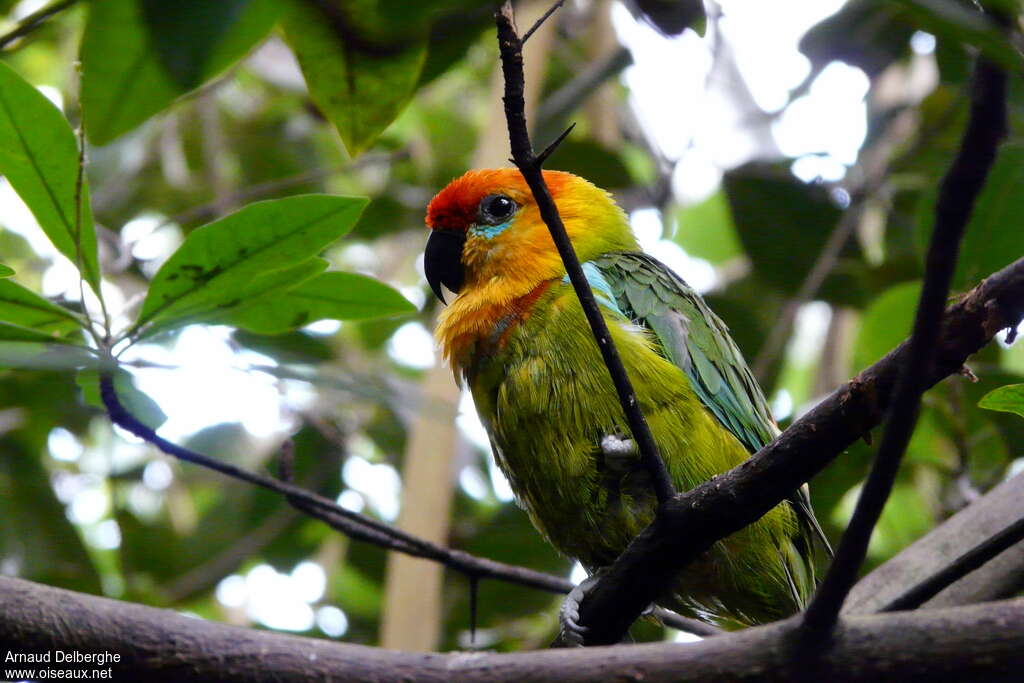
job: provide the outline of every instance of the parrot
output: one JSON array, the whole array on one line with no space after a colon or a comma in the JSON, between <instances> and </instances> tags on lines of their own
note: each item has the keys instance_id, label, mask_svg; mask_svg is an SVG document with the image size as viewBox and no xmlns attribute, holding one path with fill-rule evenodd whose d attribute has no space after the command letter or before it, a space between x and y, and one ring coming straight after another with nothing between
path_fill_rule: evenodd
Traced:
<instances>
[{"instance_id":1,"label":"parrot","mask_svg":"<svg viewBox=\"0 0 1024 683\"><path fill-rule=\"evenodd\" d=\"M471 393L497 463L536 529L561 553L578 561L591 576L610 564L654 518L657 501L604 362L566 270L532 194L518 168L472 170L452 181L428 203L425 222L430 231L424 251L424 274L442 304L435 333L441 355ZM725 325L683 279L639 247L626 215L609 193L571 172L544 170L543 175L626 370L676 490L687 491L742 462L780 433L762 392ZM802 609L813 590L816 547L830 548L814 516L806 485L751 525L722 540L681 571L670 592L656 602L680 613L730 629L775 621Z\"/></svg>"}]
</instances>

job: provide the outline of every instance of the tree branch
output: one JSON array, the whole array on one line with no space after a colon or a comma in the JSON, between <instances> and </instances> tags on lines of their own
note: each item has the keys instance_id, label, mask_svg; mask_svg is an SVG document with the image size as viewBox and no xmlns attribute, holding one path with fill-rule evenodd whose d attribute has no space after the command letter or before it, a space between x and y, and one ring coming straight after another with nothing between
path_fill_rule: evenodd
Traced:
<instances>
[{"instance_id":1,"label":"tree branch","mask_svg":"<svg viewBox=\"0 0 1024 683\"><path fill-rule=\"evenodd\" d=\"M960 244L978 196L994 163L999 145L1007 134L1007 77L1004 70L983 58L977 61L973 78L972 107L958 152L940 185L936 206L934 228L928 251L924 278L905 364L899 373L888 414L886 427L871 470L829 571L804 614L804 632L811 639L823 638L831 631L866 555L869 540L891 492L903 455L916 425L921 396L930 385L925 381L931 367L945 306L955 269Z\"/></svg>"},{"instance_id":2,"label":"tree branch","mask_svg":"<svg viewBox=\"0 0 1024 683\"><path fill-rule=\"evenodd\" d=\"M549 95L537 110L538 125L534 127L536 133L538 129L544 129L549 125L559 122L566 117L585 99L612 77L617 75L633 63L632 53L626 48L620 47L600 60L588 64L580 73L567 83Z\"/></svg>"},{"instance_id":3,"label":"tree branch","mask_svg":"<svg viewBox=\"0 0 1024 683\"><path fill-rule=\"evenodd\" d=\"M15 28L0 37L0 50L4 49L11 43L20 38L30 34L43 25L52 17L75 4L78 0L60 0L44 7L23 18Z\"/></svg>"},{"instance_id":4,"label":"tree branch","mask_svg":"<svg viewBox=\"0 0 1024 683\"><path fill-rule=\"evenodd\" d=\"M976 546L939 571L916 584L900 596L884 606L879 611L897 611L915 609L951 584L982 566L1003 552L1024 539L1024 517Z\"/></svg>"},{"instance_id":5,"label":"tree branch","mask_svg":"<svg viewBox=\"0 0 1024 683\"><path fill-rule=\"evenodd\" d=\"M719 540L757 520L822 469L865 432L877 425L889 406L897 374L909 361L909 345L905 342L830 395L749 460L689 492L676 496L632 543L594 587L580 606L580 624L588 627L587 644L617 643L643 609L667 590L680 570ZM1014 326L1024 318L1024 257L986 279L945 312L935 360L926 374L924 386L931 386L947 376L958 372L967 358L991 340L997 331Z\"/></svg>"},{"instance_id":6,"label":"tree branch","mask_svg":"<svg viewBox=\"0 0 1024 683\"><path fill-rule=\"evenodd\" d=\"M407 653L241 628L180 615L173 612L49 587L0 576L0 641L13 653L41 653L55 650L119 654L120 662L110 664L113 680L145 680L153 683L219 680L224 683L327 680L395 680L485 682L524 681L571 683L608 679L611 672L647 682L730 680L791 681L803 675L833 683L883 680L1010 680L1024 664L1024 599L949 609L850 617L836 634L833 647L818 656L795 661L789 656L797 619L725 635L685 646L672 643L507 654L458 652L447 654Z\"/></svg>"},{"instance_id":7,"label":"tree branch","mask_svg":"<svg viewBox=\"0 0 1024 683\"><path fill-rule=\"evenodd\" d=\"M341 507L332 501L291 483L289 477L290 464L285 457L282 481L252 472L187 449L164 439L129 413L117 397L110 371L100 373L100 393L111 421L171 456L221 473L227 476L284 495L291 505L309 516L321 520L336 530L355 540L367 542L383 548L434 561L474 579L493 579L559 594L567 594L573 587L572 582L565 578L476 556L427 541L387 524ZM659 610L655 613L666 625L701 636L717 635L720 631L714 627L676 614L668 610Z\"/></svg>"},{"instance_id":8,"label":"tree branch","mask_svg":"<svg viewBox=\"0 0 1024 683\"><path fill-rule=\"evenodd\" d=\"M516 31L511 4L507 1L495 15L505 88L504 103L513 161L519 169L531 190L541 215L550 232L587 319L617 392L619 400L645 467L652 478L653 491L662 505L674 495L675 491L649 427L640 409L637 398L591 289L543 177L540 164L550 152L550 148L540 157L535 157L529 135L525 113L522 41Z\"/></svg>"},{"instance_id":9,"label":"tree branch","mask_svg":"<svg viewBox=\"0 0 1024 683\"><path fill-rule=\"evenodd\" d=\"M905 344L832 395L751 460L671 502L651 526L629 548L583 604L580 623L591 628L593 642L617 642L642 609L665 590L679 568L725 536L756 520L827 464L837 454L880 420L899 365L907 361ZM438 561L471 577L498 579L557 593L566 592L571 586L565 579L472 556L423 541L377 521L341 508L332 501L300 488L225 464L169 443L133 418L118 402L109 376L101 377L101 392L112 421L171 455L282 494L303 505L345 533L387 548ZM966 357L988 342L997 331L1017 323L1024 312L1024 258L985 281L958 304L949 309L936 363L928 380L930 384L958 370ZM521 56L515 42L502 48ZM630 590L617 598L617 586L629 585ZM526 138L526 152L533 156ZM514 32L509 22L504 30Z\"/></svg>"},{"instance_id":10,"label":"tree branch","mask_svg":"<svg viewBox=\"0 0 1024 683\"><path fill-rule=\"evenodd\" d=\"M1020 516L1020 502L1024 497L1024 475L1019 475L1002 483L915 542L860 580L850 593L843 608L843 614L878 612L900 599L923 578L936 571L936 567L948 567L966 554L979 538L992 539L1007 529L1007 520ZM929 607L945 607L1004 598L1013 595L1024 586L1024 543L1019 543L973 572L954 582L923 604Z\"/></svg>"}]
</instances>

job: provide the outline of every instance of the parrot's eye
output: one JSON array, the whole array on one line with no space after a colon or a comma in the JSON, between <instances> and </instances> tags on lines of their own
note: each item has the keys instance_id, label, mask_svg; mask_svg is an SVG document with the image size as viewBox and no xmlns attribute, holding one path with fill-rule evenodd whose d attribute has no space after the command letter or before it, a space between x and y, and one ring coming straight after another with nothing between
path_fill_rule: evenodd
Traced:
<instances>
[{"instance_id":1,"label":"parrot's eye","mask_svg":"<svg viewBox=\"0 0 1024 683\"><path fill-rule=\"evenodd\" d=\"M480 202L479 209L480 218L482 222L493 225L497 225L506 221L515 211L518 207L514 201L505 195L489 195Z\"/></svg>"}]
</instances>

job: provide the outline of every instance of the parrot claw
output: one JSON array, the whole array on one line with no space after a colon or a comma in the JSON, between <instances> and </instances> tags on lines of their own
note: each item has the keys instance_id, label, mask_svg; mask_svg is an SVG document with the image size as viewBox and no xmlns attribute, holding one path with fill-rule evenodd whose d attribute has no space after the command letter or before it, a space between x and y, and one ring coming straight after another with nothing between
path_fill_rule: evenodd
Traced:
<instances>
[{"instance_id":1,"label":"parrot claw","mask_svg":"<svg viewBox=\"0 0 1024 683\"><path fill-rule=\"evenodd\" d=\"M564 601L560 609L559 620L562 628L558 639L568 647L583 647L585 643L585 636L589 628L579 624L579 608L586 595L600 579L606 571L602 567L573 588Z\"/></svg>"},{"instance_id":2,"label":"parrot claw","mask_svg":"<svg viewBox=\"0 0 1024 683\"><path fill-rule=\"evenodd\" d=\"M631 439L612 434L602 437L600 444L601 452L610 469L614 471L627 472L634 468L639 454L635 442Z\"/></svg>"}]
</instances>

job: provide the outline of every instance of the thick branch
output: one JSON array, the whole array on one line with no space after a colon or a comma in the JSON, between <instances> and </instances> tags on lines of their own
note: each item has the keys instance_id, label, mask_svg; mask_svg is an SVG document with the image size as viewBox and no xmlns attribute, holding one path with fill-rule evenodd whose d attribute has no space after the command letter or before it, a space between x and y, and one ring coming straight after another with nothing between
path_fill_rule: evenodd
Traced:
<instances>
[{"instance_id":1,"label":"thick branch","mask_svg":"<svg viewBox=\"0 0 1024 683\"><path fill-rule=\"evenodd\" d=\"M651 525L633 541L589 595L580 608L581 624L590 628L587 637L588 644L609 644L618 642L634 619L669 587L679 570L719 540L757 520L812 477L864 433L877 425L887 409L898 370L908 362L909 350L905 342L829 396L766 447L739 466L672 500ZM1024 316L1024 257L990 277L946 310L933 364L924 382L928 387L959 370L967 358L991 340L997 331L1017 324Z\"/></svg>"},{"instance_id":2,"label":"thick branch","mask_svg":"<svg viewBox=\"0 0 1024 683\"><path fill-rule=\"evenodd\" d=\"M1010 680L1024 664L1024 599L942 610L851 617L835 635L834 646L815 660L792 661L790 644L797 622L792 619L683 646L671 643L510 654L476 653L414 654L246 629L183 616L167 611L73 592L0 576L0 641L14 653L40 653L54 650L119 654L121 661L111 664L112 679L159 682L218 681L225 683L372 680L450 681L500 683L504 681L579 682L610 679L614 675L647 682L731 680L792 681L802 676L834 682L887 680Z\"/></svg>"}]
</instances>

